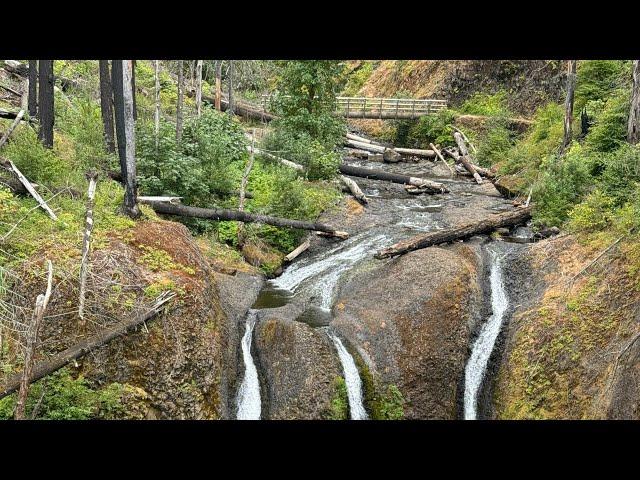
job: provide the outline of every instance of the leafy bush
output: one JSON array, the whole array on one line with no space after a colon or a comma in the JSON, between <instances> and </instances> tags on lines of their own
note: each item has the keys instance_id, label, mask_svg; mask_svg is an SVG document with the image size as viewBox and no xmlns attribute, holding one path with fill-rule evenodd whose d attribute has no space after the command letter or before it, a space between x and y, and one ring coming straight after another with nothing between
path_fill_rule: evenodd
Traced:
<instances>
[{"instance_id":1,"label":"leafy bush","mask_svg":"<svg viewBox=\"0 0 640 480\"><path fill-rule=\"evenodd\" d=\"M535 198L536 208L534 214L534 220L536 224L553 225L560 226L568 217L568 213L574 204L579 202L592 186L593 178L590 173L594 159L578 145L574 144L565 157L552 156L540 166L540 180L534 184L533 198Z\"/></svg>"},{"instance_id":2,"label":"leafy bush","mask_svg":"<svg viewBox=\"0 0 640 480\"><path fill-rule=\"evenodd\" d=\"M506 120L500 117L496 117L489 120L486 124L486 129L477 142L477 158L481 166L489 167L503 161L514 144L514 134L508 127Z\"/></svg>"},{"instance_id":3,"label":"leafy bush","mask_svg":"<svg viewBox=\"0 0 640 480\"><path fill-rule=\"evenodd\" d=\"M585 144L595 151L608 152L616 149L626 141L627 125L630 97L630 93L627 89L622 89L617 91L607 99L601 112L595 116L594 123L585 138Z\"/></svg>"},{"instance_id":4,"label":"leafy bush","mask_svg":"<svg viewBox=\"0 0 640 480\"><path fill-rule=\"evenodd\" d=\"M122 385L118 384L112 384L106 388L98 390L91 389L87 381L81 376L74 379L66 367L33 384L29 392L25 411L27 418L31 418L35 406L40 403L36 416L37 419L65 420L83 420L95 418L114 418L124 412L121 402ZM0 419L8 419L13 418L17 397L17 393L0 400Z\"/></svg>"},{"instance_id":5,"label":"leafy bush","mask_svg":"<svg viewBox=\"0 0 640 480\"><path fill-rule=\"evenodd\" d=\"M509 116L511 113L507 105L507 93L504 91L500 91L494 94L477 93L463 103L460 108L460 112L468 114L488 116Z\"/></svg>"},{"instance_id":6,"label":"leafy bush","mask_svg":"<svg viewBox=\"0 0 640 480\"><path fill-rule=\"evenodd\" d=\"M614 199L616 205L620 205L629 200L636 194L638 186L640 183L640 147L630 145L625 143L618 150L605 154L599 155L599 161L598 166L601 171L599 180L600 187L606 194Z\"/></svg>"},{"instance_id":7,"label":"leafy bush","mask_svg":"<svg viewBox=\"0 0 640 480\"><path fill-rule=\"evenodd\" d=\"M628 82L629 66L629 61L613 60L590 60L578 62L575 95L574 111L581 111L589 102L606 100L609 95L616 89Z\"/></svg>"},{"instance_id":8,"label":"leafy bush","mask_svg":"<svg viewBox=\"0 0 640 480\"><path fill-rule=\"evenodd\" d=\"M161 121L158 147L156 151L155 135L151 124L141 124L138 129L137 147L139 184L144 193L150 195L171 195L184 197L184 203L203 206L209 205L216 192L230 192L239 182L247 155L245 137L238 123L226 115L211 109L206 109L200 118L196 118L186 123L180 145L175 141L175 127L170 123Z\"/></svg>"},{"instance_id":9,"label":"leafy bush","mask_svg":"<svg viewBox=\"0 0 640 480\"><path fill-rule=\"evenodd\" d=\"M329 419L334 420L345 420L349 418L349 410L348 397L346 383L343 377L337 377L334 381L334 396L331 401L331 411L329 415Z\"/></svg>"},{"instance_id":10,"label":"leafy bush","mask_svg":"<svg viewBox=\"0 0 640 480\"><path fill-rule=\"evenodd\" d=\"M456 114L451 110L445 109L434 115L428 115L420 117L418 121L412 127L407 137L407 143L418 148L429 148L429 142L443 146L449 146L454 145L452 125Z\"/></svg>"},{"instance_id":11,"label":"leafy bush","mask_svg":"<svg viewBox=\"0 0 640 480\"><path fill-rule=\"evenodd\" d=\"M574 206L569 212L569 228L573 231L584 231L591 232L603 229L610 225L614 200L605 194L600 190L596 190L591 193L580 203Z\"/></svg>"},{"instance_id":12,"label":"leafy bush","mask_svg":"<svg viewBox=\"0 0 640 480\"><path fill-rule=\"evenodd\" d=\"M343 96L356 96L364 84L371 75L376 65L377 61L363 61L360 65L348 75L347 83L343 91Z\"/></svg>"}]
</instances>

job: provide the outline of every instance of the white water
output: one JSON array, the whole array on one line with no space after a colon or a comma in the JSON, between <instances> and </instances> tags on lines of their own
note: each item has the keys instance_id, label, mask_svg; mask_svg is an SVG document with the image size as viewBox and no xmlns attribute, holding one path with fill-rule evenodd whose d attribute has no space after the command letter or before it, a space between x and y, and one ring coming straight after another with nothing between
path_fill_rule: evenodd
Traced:
<instances>
[{"instance_id":1,"label":"white water","mask_svg":"<svg viewBox=\"0 0 640 480\"><path fill-rule=\"evenodd\" d=\"M237 419L242 420L260 420L261 408L260 388L257 371L251 353L252 334L257 318L256 312L250 309L247 315L245 332L241 344L245 370L244 377L238 391L238 404Z\"/></svg>"},{"instance_id":2,"label":"white water","mask_svg":"<svg viewBox=\"0 0 640 480\"><path fill-rule=\"evenodd\" d=\"M327 334L334 344L338 353L343 370L347 391L351 420L366 420L368 417L365 409L363 403L361 380L355 363L352 356L346 349L339 338L329 330Z\"/></svg>"},{"instance_id":3,"label":"white water","mask_svg":"<svg viewBox=\"0 0 640 480\"><path fill-rule=\"evenodd\" d=\"M502 267L496 253L490 250L491 259L490 276L492 315L483 326L473 346L471 354L465 369L464 416L465 420L475 420L477 416L477 408L478 396L489 360L502 325L504 314L508 306L508 301L502 278Z\"/></svg>"},{"instance_id":4,"label":"white water","mask_svg":"<svg viewBox=\"0 0 640 480\"><path fill-rule=\"evenodd\" d=\"M359 261L371 254L372 249L380 248L388 242L388 237L384 235L377 235L364 240L362 234L349 240L343 244L327 252L323 252L316 261L304 262L290 266L279 278L269 281L277 288L288 290L294 293L303 285L310 284L309 292L320 297L320 307L326 310L331 309L335 288L341 275ZM313 282L307 282L310 278Z\"/></svg>"}]
</instances>

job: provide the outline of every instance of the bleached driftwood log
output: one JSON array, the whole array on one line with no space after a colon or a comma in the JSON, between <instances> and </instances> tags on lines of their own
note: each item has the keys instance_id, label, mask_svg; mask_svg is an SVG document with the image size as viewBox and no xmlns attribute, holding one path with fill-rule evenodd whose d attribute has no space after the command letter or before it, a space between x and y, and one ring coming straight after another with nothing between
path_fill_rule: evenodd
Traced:
<instances>
[{"instance_id":1,"label":"bleached driftwood log","mask_svg":"<svg viewBox=\"0 0 640 480\"><path fill-rule=\"evenodd\" d=\"M468 150L465 144L464 140L459 132L455 132L454 137L458 146L459 150L461 154L458 158L458 161L471 173L478 184L482 184L483 182L481 176L477 172L473 165L472 165Z\"/></svg>"},{"instance_id":2,"label":"bleached driftwood log","mask_svg":"<svg viewBox=\"0 0 640 480\"><path fill-rule=\"evenodd\" d=\"M47 204L33 187L31 183L28 180L13 163L9 160L4 159L0 158L0 163L6 168L10 170L15 174L22 184L31 195L39 204L42 209L46 211L53 220L57 220L57 217Z\"/></svg>"},{"instance_id":3,"label":"bleached driftwood log","mask_svg":"<svg viewBox=\"0 0 640 480\"><path fill-rule=\"evenodd\" d=\"M355 181L341 174L341 179L344 184L348 187L351 193L357 200L363 204L368 204L368 200L366 196L359 187Z\"/></svg>"},{"instance_id":4,"label":"bleached driftwood log","mask_svg":"<svg viewBox=\"0 0 640 480\"><path fill-rule=\"evenodd\" d=\"M305 251L310 247L310 242L308 239L283 258L286 263L290 263L292 261Z\"/></svg>"},{"instance_id":5,"label":"bleached driftwood log","mask_svg":"<svg viewBox=\"0 0 640 480\"><path fill-rule=\"evenodd\" d=\"M340 172L347 175L378 180L388 181L405 185L411 185L423 188L426 193L447 193L449 191L444 184L421 178L369 169L362 168L349 165L342 163L339 168Z\"/></svg>"},{"instance_id":6,"label":"bleached driftwood log","mask_svg":"<svg viewBox=\"0 0 640 480\"><path fill-rule=\"evenodd\" d=\"M437 156L446 166L450 172L453 177L454 173L454 172L450 165L448 164L442 155L442 154L433 143L430 143L430 146L433 150Z\"/></svg>"}]
</instances>

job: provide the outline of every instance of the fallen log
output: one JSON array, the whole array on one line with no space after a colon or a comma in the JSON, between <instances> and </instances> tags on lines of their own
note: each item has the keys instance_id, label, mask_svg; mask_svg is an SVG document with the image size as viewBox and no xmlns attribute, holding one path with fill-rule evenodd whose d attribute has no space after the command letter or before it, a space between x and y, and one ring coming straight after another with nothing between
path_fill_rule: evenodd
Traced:
<instances>
[{"instance_id":1,"label":"fallen log","mask_svg":"<svg viewBox=\"0 0 640 480\"><path fill-rule=\"evenodd\" d=\"M9 72L24 78L28 77L29 71L28 65L19 62L14 60L4 60L4 69ZM59 81L61 86L62 91L66 92L71 88L79 88L81 85L81 83L75 80L68 78L56 76L54 81Z\"/></svg>"},{"instance_id":2,"label":"fallen log","mask_svg":"<svg viewBox=\"0 0 640 480\"><path fill-rule=\"evenodd\" d=\"M289 263L292 261L305 251L310 247L310 242L308 239L299 246L284 257L284 262Z\"/></svg>"},{"instance_id":3,"label":"fallen log","mask_svg":"<svg viewBox=\"0 0 640 480\"><path fill-rule=\"evenodd\" d=\"M376 180L381 180L406 185L411 185L425 189L429 193L447 193L449 191L444 184L421 178L392 173L381 171L362 168L349 165L342 163L338 169L342 174Z\"/></svg>"},{"instance_id":4,"label":"fallen log","mask_svg":"<svg viewBox=\"0 0 640 480\"><path fill-rule=\"evenodd\" d=\"M234 101L233 110L235 114L246 118L268 122L277 118L277 116L271 113L261 110L242 102ZM220 103L221 111L225 112L228 108L228 100L224 98L221 98ZM203 95L202 97L202 101L215 106L215 98Z\"/></svg>"},{"instance_id":5,"label":"fallen log","mask_svg":"<svg viewBox=\"0 0 640 480\"><path fill-rule=\"evenodd\" d=\"M22 97L22 94L19 92L9 87L2 84L0 84L0 88L1 88L19 97Z\"/></svg>"},{"instance_id":6,"label":"fallen log","mask_svg":"<svg viewBox=\"0 0 640 480\"><path fill-rule=\"evenodd\" d=\"M304 171L304 166L288 160L282 158L261 150L255 147L247 146L247 150L252 153L270 158L275 160L289 167L300 171Z\"/></svg>"},{"instance_id":7,"label":"fallen log","mask_svg":"<svg viewBox=\"0 0 640 480\"><path fill-rule=\"evenodd\" d=\"M184 197L172 196L138 196L137 201L141 203L150 202L164 202L173 204L177 204L181 203L181 199Z\"/></svg>"},{"instance_id":8,"label":"fallen log","mask_svg":"<svg viewBox=\"0 0 640 480\"><path fill-rule=\"evenodd\" d=\"M478 184L482 184L483 180L477 172L473 165L472 165L468 150L463 139L461 134L458 132L454 132L454 138L458 146L459 150L461 154L457 159L465 168L465 169L471 173Z\"/></svg>"},{"instance_id":9,"label":"fallen log","mask_svg":"<svg viewBox=\"0 0 640 480\"><path fill-rule=\"evenodd\" d=\"M454 172L450 165L448 164L444 158L441 153L433 143L428 144L433 150L437 156L446 166L449 170L452 176L454 175Z\"/></svg>"},{"instance_id":10,"label":"fallen log","mask_svg":"<svg viewBox=\"0 0 640 480\"><path fill-rule=\"evenodd\" d=\"M0 109L0 118L9 119L13 120L16 119L20 112L14 112L2 109ZM27 119L23 117L21 121L35 122L32 118Z\"/></svg>"},{"instance_id":11,"label":"fallen log","mask_svg":"<svg viewBox=\"0 0 640 480\"><path fill-rule=\"evenodd\" d=\"M407 156L414 156L422 158L432 159L436 157L435 151L432 150L418 149L395 147L394 150L402 155Z\"/></svg>"},{"instance_id":12,"label":"fallen log","mask_svg":"<svg viewBox=\"0 0 640 480\"><path fill-rule=\"evenodd\" d=\"M341 175L342 182L346 185L353 196L358 201L363 204L368 204L368 200L366 196L359 187L355 181L345 176Z\"/></svg>"},{"instance_id":13,"label":"fallen log","mask_svg":"<svg viewBox=\"0 0 640 480\"><path fill-rule=\"evenodd\" d=\"M375 254L375 258L381 259L401 255L416 250L440 244L468 238L475 235L484 234L488 233L498 228L513 226L526 222L531 216L532 207L523 207L509 212L494 215L484 220L468 224L459 227L433 232L425 233L397 243L388 248L381 250Z\"/></svg>"},{"instance_id":14,"label":"fallen log","mask_svg":"<svg viewBox=\"0 0 640 480\"><path fill-rule=\"evenodd\" d=\"M477 151L476 147L472 144L468 138L464 133L463 131L456 127L452 125L452 128L457 132L461 134L465 142L467 142L476 155L477 155Z\"/></svg>"},{"instance_id":15,"label":"fallen log","mask_svg":"<svg viewBox=\"0 0 640 480\"><path fill-rule=\"evenodd\" d=\"M9 170L13 172L28 192L38 203L43 210L45 210L52 220L56 221L57 217L47 204L33 187L31 183L28 180L14 164L9 160L4 159L0 158L0 164Z\"/></svg>"},{"instance_id":16,"label":"fallen log","mask_svg":"<svg viewBox=\"0 0 640 480\"><path fill-rule=\"evenodd\" d=\"M519 196L519 192L513 190L503 183L502 178L493 178L492 182L497 191L504 197L508 199L515 198Z\"/></svg>"},{"instance_id":17,"label":"fallen log","mask_svg":"<svg viewBox=\"0 0 640 480\"><path fill-rule=\"evenodd\" d=\"M73 360L77 359L106 344L118 337L125 334L133 328L153 318L164 309L167 303L175 297L175 293L165 292L160 295L156 301L147 312L139 316L133 317L104 330L98 334L80 342L57 354L49 359L34 366L30 376L29 381L32 383L58 370L66 365ZM4 385L0 387L0 400L18 389L20 385L21 375L17 374L11 377Z\"/></svg>"},{"instance_id":18,"label":"fallen log","mask_svg":"<svg viewBox=\"0 0 640 480\"><path fill-rule=\"evenodd\" d=\"M25 112L25 110L20 110L20 111L16 116L13 123L0 139L0 148L5 144L9 137L17 126L23 117Z\"/></svg>"},{"instance_id":19,"label":"fallen log","mask_svg":"<svg viewBox=\"0 0 640 480\"><path fill-rule=\"evenodd\" d=\"M375 145L384 146L382 143L351 133L347 133L346 135L347 139L353 140L356 141L363 143L371 144Z\"/></svg>"},{"instance_id":20,"label":"fallen log","mask_svg":"<svg viewBox=\"0 0 640 480\"><path fill-rule=\"evenodd\" d=\"M341 233L331 226L322 223L312 222L281 218L235 210L225 209L211 209L153 201L142 201L140 202L151 206L157 213L207 219L218 221L232 221L261 223L280 227L319 231L338 236L337 234Z\"/></svg>"},{"instance_id":21,"label":"fallen log","mask_svg":"<svg viewBox=\"0 0 640 480\"><path fill-rule=\"evenodd\" d=\"M363 150L383 154L389 148L384 146L363 142L358 141L347 138L345 141L346 145Z\"/></svg>"}]
</instances>

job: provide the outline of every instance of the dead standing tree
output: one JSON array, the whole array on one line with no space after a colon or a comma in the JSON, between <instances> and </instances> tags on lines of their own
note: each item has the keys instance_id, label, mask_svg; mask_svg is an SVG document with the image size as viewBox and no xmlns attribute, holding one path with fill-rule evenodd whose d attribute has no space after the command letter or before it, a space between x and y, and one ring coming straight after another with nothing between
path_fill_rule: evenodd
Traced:
<instances>
[{"instance_id":1,"label":"dead standing tree","mask_svg":"<svg viewBox=\"0 0 640 480\"><path fill-rule=\"evenodd\" d=\"M52 264L50 260L47 261L48 269L48 276L47 287L45 293L38 295L30 326L27 333L27 339L26 350L23 373L22 374L14 418L16 420L23 420L25 417L26 402L30 386L38 335L44 314L50 299L52 290L53 270Z\"/></svg>"},{"instance_id":2,"label":"dead standing tree","mask_svg":"<svg viewBox=\"0 0 640 480\"><path fill-rule=\"evenodd\" d=\"M565 107L564 130L562 150L563 151L570 145L572 138L572 130L573 112L574 96L576 80L576 68L577 60L569 60L568 63L566 90Z\"/></svg>"},{"instance_id":3,"label":"dead standing tree","mask_svg":"<svg viewBox=\"0 0 640 480\"><path fill-rule=\"evenodd\" d=\"M196 108L197 116L200 117L202 108L202 76L203 60L197 60L196 71L196 93L195 91L196 98Z\"/></svg>"},{"instance_id":4,"label":"dead standing tree","mask_svg":"<svg viewBox=\"0 0 640 480\"><path fill-rule=\"evenodd\" d=\"M40 140L46 148L53 148L54 106L54 87L53 60L39 60L39 99L38 103L39 109L39 118L40 122L39 137Z\"/></svg>"},{"instance_id":5,"label":"dead standing tree","mask_svg":"<svg viewBox=\"0 0 640 480\"><path fill-rule=\"evenodd\" d=\"M136 169L135 150L135 123L133 114L134 110L134 104L132 82L132 76L133 70L131 61L123 60L122 65L123 92L122 99L124 118L124 144L125 149L124 170L122 174L125 190L123 210L125 214L133 218L137 218L140 214L137 202Z\"/></svg>"},{"instance_id":6,"label":"dead standing tree","mask_svg":"<svg viewBox=\"0 0 640 480\"><path fill-rule=\"evenodd\" d=\"M103 123L105 144L107 152L111 153L115 152L114 122L113 113L113 95L108 60L99 60L100 91L101 112Z\"/></svg>"},{"instance_id":7,"label":"dead standing tree","mask_svg":"<svg viewBox=\"0 0 640 480\"><path fill-rule=\"evenodd\" d=\"M176 138L177 142L180 142L182 134L183 122L183 115L184 93L184 71L183 60L178 60L178 94L176 112Z\"/></svg>"},{"instance_id":8,"label":"dead standing tree","mask_svg":"<svg viewBox=\"0 0 640 480\"><path fill-rule=\"evenodd\" d=\"M29 60L28 87L28 112L30 117L36 118L37 114L37 87L38 79L37 64L37 60Z\"/></svg>"},{"instance_id":9,"label":"dead standing tree","mask_svg":"<svg viewBox=\"0 0 640 480\"><path fill-rule=\"evenodd\" d=\"M630 113L629 115L627 137L628 142L635 145L640 141L640 60L633 60L633 71L632 76L633 78L632 91Z\"/></svg>"}]
</instances>

